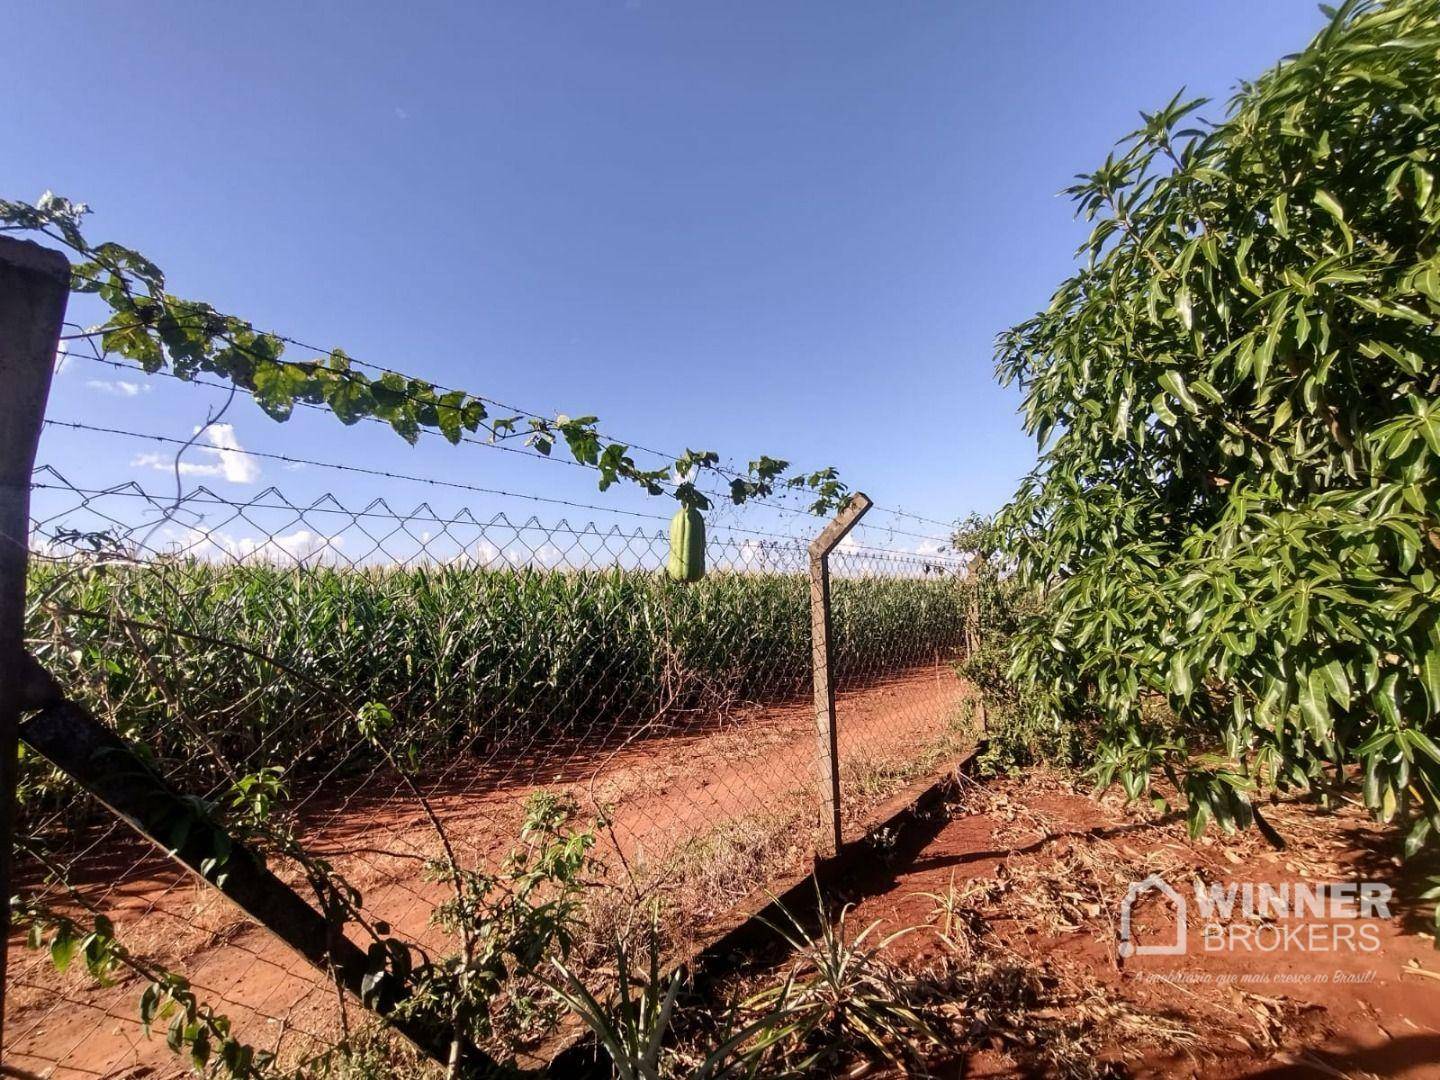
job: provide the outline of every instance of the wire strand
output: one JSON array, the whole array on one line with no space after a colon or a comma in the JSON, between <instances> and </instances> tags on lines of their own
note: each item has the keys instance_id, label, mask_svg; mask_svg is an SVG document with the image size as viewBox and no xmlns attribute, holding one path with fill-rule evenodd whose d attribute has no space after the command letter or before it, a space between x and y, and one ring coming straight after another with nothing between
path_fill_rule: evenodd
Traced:
<instances>
[{"instance_id":1,"label":"wire strand","mask_svg":"<svg viewBox=\"0 0 1440 1080\"><path fill-rule=\"evenodd\" d=\"M507 412L524 417L548 421L550 414L453 387L345 354L349 364L384 374L394 374L409 381L420 382L446 393L460 393ZM597 434L606 440L624 444L627 448L641 451L670 462L679 461L680 455L598 429ZM896 516L948 529L954 528L954 523L875 503L874 509ZM285 343L321 356L328 356L332 351L295 337L272 330L262 330L266 334ZM729 479L750 480L750 474L717 464L709 467L718 474ZM120 268L110 267L110 273L131 281ZM68 339L93 338L95 332L87 331ZM98 278L79 275L85 280L96 282ZM710 496L724 498L721 493L705 492ZM404 396L415 399L405 391L398 391ZM940 538L925 538L942 542Z\"/></svg>"},{"instance_id":2,"label":"wire strand","mask_svg":"<svg viewBox=\"0 0 1440 1080\"><path fill-rule=\"evenodd\" d=\"M187 378L165 369L150 373L132 362L115 360L96 355L77 354L80 359L108 366L114 369L158 375L189 385L197 385L228 392L234 384L219 383L197 377ZM536 460L551 462L590 471L593 467L569 458L542 455L536 452L468 436L461 436L461 441L468 444L498 450ZM780 512L809 518L814 516L810 511L762 499L750 499L750 503ZM948 545L948 538L894 529L889 529L893 534ZM728 500L728 493L699 487L703 494L722 503ZM297 400L296 405L322 412L330 412L324 405ZM360 419L389 428L383 419L367 416ZM438 432L423 428L420 433L428 436L445 438ZM678 485L668 481L660 481L662 485L673 490ZM241 387L235 387L241 392L253 397L253 392Z\"/></svg>"},{"instance_id":3,"label":"wire strand","mask_svg":"<svg viewBox=\"0 0 1440 1080\"><path fill-rule=\"evenodd\" d=\"M473 516L443 516L427 506L423 515L418 507L409 513L376 509L373 503L358 511L344 506L328 493L307 504L293 502L271 485L252 499L232 500L202 486L183 495L182 503L227 507L236 510L270 510L301 514L332 514L353 519L370 518L403 522L421 520L440 525L474 525L482 528L497 525L521 531L537 530L579 536L591 535L599 531L592 522L587 529L564 525L547 525L531 519L534 524L480 520ZM103 497L124 497L160 501L133 480L106 488L81 488L69 482L54 466L37 466L32 477L48 475L61 482L55 484L32 478L31 490L70 492L87 501ZM921 563L937 561L958 564L965 561L955 556L891 549L855 544L841 550L872 556ZM711 530L751 537L806 549L809 538L721 524L710 526ZM573 508L622 513L601 507L538 496L505 492L501 494L529 501L562 504ZM180 441L167 436L155 436L56 421L46 423L173 443ZM373 472L359 467L308 461L304 463L351 472ZM431 483L424 478L381 472L386 477ZM632 511L628 516L644 517L659 521L668 519ZM652 534L637 534L653 539L664 539L659 531ZM280 501L263 501L271 491ZM234 451L268 457L277 456L258 452ZM490 493L489 489L469 488Z\"/></svg>"},{"instance_id":4,"label":"wire strand","mask_svg":"<svg viewBox=\"0 0 1440 1080\"><path fill-rule=\"evenodd\" d=\"M495 496L514 498L599 512L659 521L669 520L665 515L611 508L559 498L522 493L459 482L289 455L276 452L227 447L222 452L239 454L249 457L424 484ZM189 445L189 440L153 433L140 432L79 422L46 418L44 426L114 435L172 445Z\"/></svg>"}]
</instances>

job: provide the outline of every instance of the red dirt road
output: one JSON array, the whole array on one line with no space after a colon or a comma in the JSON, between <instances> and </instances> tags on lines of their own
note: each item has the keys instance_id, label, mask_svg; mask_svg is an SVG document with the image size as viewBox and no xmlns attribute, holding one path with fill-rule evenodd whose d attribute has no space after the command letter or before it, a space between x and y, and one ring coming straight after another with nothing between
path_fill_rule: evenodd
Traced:
<instances>
[{"instance_id":1,"label":"red dirt road","mask_svg":"<svg viewBox=\"0 0 1440 1080\"><path fill-rule=\"evenodd\" d=\"M765 864L777 873L794 869L811 856L816 811L814 718L808 704L744 711L606 748L554 741L525 759L455 764L442 779L424 784L425 794L464 860L489 863L513 841L524 795L539 788L570 793L587 816L602 805L610 814L614 844L632 867L658 866L685 843L740 822L767 820L783 824L783 847ZM129 949L189 978L201 999L232 1019L241 1039L292 1059L321 1051L333 1041L336 1022L335 990L229 904L127 834L121 844L111 839L84 868L85 893L116 923L116 935ZM12 979L7 1001L7 1063L48 1078L188 1076L188 1067L165 1048L162 1031L148 1039L138 1025L139 978L97 989L77 964L61 976L17 937L10 942ZM360 789L323 792L304 810L300 828L308 849L325 856L363 893L366 915L390 923L395 933L433 952L445 941L427 919L446 888L422 879L424 860L438 856L439 843L421 806L393 780L378 779ZM919 748L947 735L969 692L948 667L930 665L839 694L842 768L849 777L874 777L876 765L914 760ZM764 882L747 878L711 888L706 910L688 913L700 923ZM855 818L885 791L850 792Z\"/></svg>"}]
</instances>

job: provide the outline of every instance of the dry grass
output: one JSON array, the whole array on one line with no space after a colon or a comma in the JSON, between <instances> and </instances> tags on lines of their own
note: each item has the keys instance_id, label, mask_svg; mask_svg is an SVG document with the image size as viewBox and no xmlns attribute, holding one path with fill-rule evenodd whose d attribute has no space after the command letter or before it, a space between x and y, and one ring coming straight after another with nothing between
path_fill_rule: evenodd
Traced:
<instances>
[{"instance_id":1,"label":"dry grass","mask_svg":"<svg viewBox=\"0 0 1440 1080\"><path fill-rule=\"evenodd\" d=\"M814 790L799 786L776 799L766 811L737 816L680 840L659 855L642 855L625 862L613 860L609 868L610 887L597 890L586 906L583 955L591 950L602 954L614 940L631 943L637 930L649 928L650 912L658 907L667 949L695 943L707 925L755 891L803 869L815 849L819 826ZM930 744L895 748L892 753L854 752L842 762L843 822L847 830L864 828L878 806L921 777L933 774L974 744L970 709L966 702Z\"/></svg>"},{"instance_id":2,"label":"dry grass","mask_svg":"<svg viewBox=\"0 0 1440 1080\"><path fill-rule=\"evenodd\" d=\"M962 1053L983 1050L1001 1051L1011 1057L1025 1074L1040 1073L1079 1080L1124 1075L1124 1070L1102 1053L1119 1042L1135 1052L1184 1050L1198 1042L1195 1033L1177 1020L1137 1008L1080 974L1058 972L1053 966L1027 958L985 939L977 939L973 953L962 958L952 949L927 971L938 1011L948 1019L954 1040L950 1045Z\"/></svg>"},{"instance_id":3,"label":"dry grass","mask_svg":"<svg viewBox=\"0 0 1440 1080\"><path fill-rule=\"evenodd\" d=\"M975 702L967 697L959 702L934 739L924 746L900 745L878 749L858 748L842 759L840 767L843 824L848 827L861 825L878 806L908 785L939 770L948 761L954 761L975 745L980 733Z\"/></svg>"},{"instance_id":4,"label":"dry grass","mask_svg":"<svg viewBox=\"0 0 1440 1080\"><path fill-rule=\"evenodd\" d=\"M584 929L577 946L577 961L583 969L603 962L616 941L628 947L650 930L653 915L657 915L665 949L672 952L694 942L709 922L730 909L753 890L756 882L773 881L800 866L813 848L814 821L796 808L749 815L729 820L704 833L682 840L660 859L610 866L610 880L588 897L583 918Z\"/></svg>"}]
</instances>

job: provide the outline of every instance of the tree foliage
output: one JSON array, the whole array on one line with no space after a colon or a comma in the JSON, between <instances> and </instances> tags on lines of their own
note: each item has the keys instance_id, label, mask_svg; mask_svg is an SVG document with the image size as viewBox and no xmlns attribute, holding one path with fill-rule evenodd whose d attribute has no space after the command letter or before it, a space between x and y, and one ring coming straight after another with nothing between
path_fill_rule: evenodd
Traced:
<instances>
[{"instance_id":1,"label":"tree foliage","mask_svg":"<svg viewBox=\"0 0 1440 1080\"><path fill-rule=\"evenodd\" d=\"M1041 461L998 520L1008 555L1047 602L1016 643L1015 664L1053 718L1094 723L1105 733L1099 772L1138 798L1158 766L1185 792L1192 830L1248 823L1256 786L1321 786L1358 763L1367 804L1383 819L1405 821L1412 851L1440 827L1440 749L1432 738L1440 705L1440 338L1440 255L1436 245L1440 210L1440 2L1349 0L1305 49L1238 91L1219 123L1196 121L1204 102L1172 99L1071 190L1083 215L1094 222L1078 273L1062 284L1048 308L1000 337L999 377L1023 389L1025 423L1041 444Z\"/></svg>"},{"instance_id":2,"label":"tree foliage","mask_svg":"<svg viewBox=\"0 0 1440 1080\"><path fill-rule=\"evenodd\" d=\"M138 252L115 242L90 243L81 228L88 206L47 192L34 203L0 199L0 232L34 232L67 247L82 259L73 267L72 291L95 295L108 308L108 318L93 331L106 353L121 356L151 374L164 371L184 381L211 374L251 394L258 405L275 420L287 420L298 403L326 408L347 426L369 417L386 423L411 444L425 431L437 432L454 444L477 433L491 441L521 440L544 457L561 443L576 463L596 469L602 492L618 481L636 484L651 495L671 494L685 506L708 510L711 501L695 482L707 470L720 473L735 505L785 490L810 492L814 514L832 511L844 503L849 491L832 466L808 473L792 471L789 462L761 454L743 473L721 468L718 452L688 449L672 462L651 470L637 465L630 446L599 431L597 417L516 413L494 400L356 361L336 347L325 355L297 361L286 357L287 346L300 344L201 302L169 293L160 267Z\"/></svg>"}]
</instances>

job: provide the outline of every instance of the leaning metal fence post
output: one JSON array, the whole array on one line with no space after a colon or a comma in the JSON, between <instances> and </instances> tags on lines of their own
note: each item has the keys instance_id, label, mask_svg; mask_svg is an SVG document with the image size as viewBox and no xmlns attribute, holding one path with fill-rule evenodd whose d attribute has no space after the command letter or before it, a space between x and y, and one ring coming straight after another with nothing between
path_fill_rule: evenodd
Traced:
<instances>
[{"instance_id":1,"label":"leaning metal fence post","mask_svg":"<svg viewBox=\"0 0 1440 1080\"><path fill-rule=\"evenodd\" d=\"M829 826L829 850L821 854L837 854L841 844L841 811L836 716L830 645L832 629L829 572L829 555L871 507L872 502L865 494L856 492L809 546L809 570L811 591L812 659L815 711L818 742L818 765L824 816Z\"/></svg>"},{"instance_id":2,"label":"leaning metal fence post","mask_svg":"<svg viewBox=\"0 0 1440 1080\"><path fill-rule=\"evenodd\" d=\"M23 664L30 484L70 287L70 264L62 254L27 241L0 236L0 388L4 388L0 412L0 1054L4 1044L3 1020L10 920L19 721L21 710L20 684Z\"/></svg>"}]
</instances>

